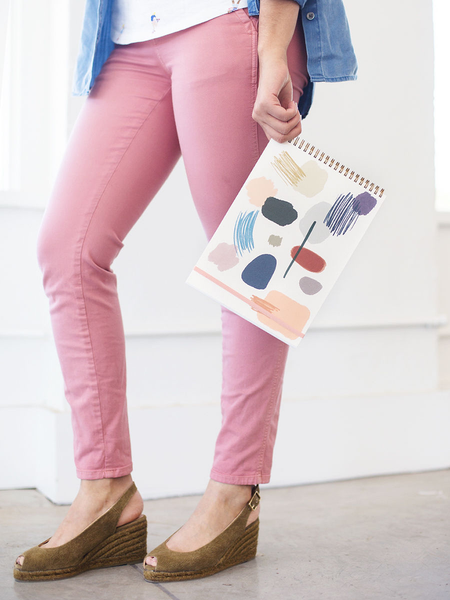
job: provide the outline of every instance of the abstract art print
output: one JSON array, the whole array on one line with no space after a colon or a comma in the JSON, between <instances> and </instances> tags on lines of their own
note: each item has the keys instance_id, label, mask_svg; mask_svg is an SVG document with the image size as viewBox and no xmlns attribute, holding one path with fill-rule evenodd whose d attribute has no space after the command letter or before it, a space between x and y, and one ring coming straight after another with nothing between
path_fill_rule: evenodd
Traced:
<instances>
[{"instance_id":1,"label":"abstract art print","mask_svg":"<svg viewBox=\"0 0 450 600\"><path fill-rule=\"evenodd\" d=\"M187 280L189 284L216 300L229 309L293 347L298 345L387 195L384 190L334 159L300 137L282 144L271 139Z\"/></svg>"}]
</instances>

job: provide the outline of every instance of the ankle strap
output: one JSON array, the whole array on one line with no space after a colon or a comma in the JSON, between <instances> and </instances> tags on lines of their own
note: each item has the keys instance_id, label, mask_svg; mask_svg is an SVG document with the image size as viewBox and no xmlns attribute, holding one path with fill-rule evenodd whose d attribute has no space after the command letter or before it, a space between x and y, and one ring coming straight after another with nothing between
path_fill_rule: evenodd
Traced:
<instances>
[{"instance_id":1,"label":"ankle strap","mask_svg":"<svg viewBox=\"0 0 450 600\"><path fill-rule=\"evenodd\" d=\"M134 480L131 485L123 494L115 504L110 508L108 512L116 515L117 523L123 510L137 490Z\"/></svg>"},{"instance_id":2,"label":"ankle strap","mask_svg":"<svg viewBox=\"0 0 450 600\"><path fill-rule=\"evenodd\" d=\"M255 510L259 504L261 496L260 495L259 484L258 484L252 487L252 496L248 504L248 506L252 509L250 510Z\"/></svg>"}]
</instances>

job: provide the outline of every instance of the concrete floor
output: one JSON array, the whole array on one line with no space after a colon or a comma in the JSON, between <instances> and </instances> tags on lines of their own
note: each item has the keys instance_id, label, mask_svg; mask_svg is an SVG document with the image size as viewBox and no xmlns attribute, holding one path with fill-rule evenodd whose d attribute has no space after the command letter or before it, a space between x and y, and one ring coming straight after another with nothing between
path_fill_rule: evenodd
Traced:
<instances>
[{"instance_id":1,"label":"concrete floor","mask_svg":"<svg viewBox=\"0 0 450 600\"><path fill-rule=\"evenodd\" d=\"M395 600L450 600L450 470L380 477L277 489L262 489L260 540L256 559L210 577L193 581L155 584L143 581L141 565L118 567L88 572L73 578L54 582L14 582L11 569L15 558L22 551L46 539L56 528L68 507L55 506L36 490L0 491L0 523L2 544L0 554L0 600L36 600L54 598L60 600L115 599L138 600L216 600L238 598L265 600ZM177 529L193 511L199 498L190 497L145 502L145 512L149 521L148 549L153 548Z\"/></svg>"}]
</instances>

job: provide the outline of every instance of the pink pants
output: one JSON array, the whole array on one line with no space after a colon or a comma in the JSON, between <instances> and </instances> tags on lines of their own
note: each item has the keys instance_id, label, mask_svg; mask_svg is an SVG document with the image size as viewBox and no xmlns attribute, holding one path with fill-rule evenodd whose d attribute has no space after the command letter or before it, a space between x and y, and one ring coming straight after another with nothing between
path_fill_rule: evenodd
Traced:
<instances>
[{"instance_id":1,"label":"pink pants","mask_svg":"<svg viewBox=\"0 0 450 600\"><path fill-rule=\"evenodd\" d=\"M183 155L192 197L208 238L211 237L267 143L264 132L251 117L258 81L258 17L250 17L244 8L193 27L153 40L115 47L99 75L74 127L39 233L38 259L50 308L53 332L64 379L66 397L71 407L77 476L84 480L127 476L132 470L126 394L125 342L116 282L111 266L127 235ZM227 310L223 309L223 361L222 426L217 441L211 477L217 481L239 485L269 482L278 418L283 375L288 346ZM302 31L299 23L287 53L297 101L307 81L306 58Z\"/></svg>"}]
</instances>

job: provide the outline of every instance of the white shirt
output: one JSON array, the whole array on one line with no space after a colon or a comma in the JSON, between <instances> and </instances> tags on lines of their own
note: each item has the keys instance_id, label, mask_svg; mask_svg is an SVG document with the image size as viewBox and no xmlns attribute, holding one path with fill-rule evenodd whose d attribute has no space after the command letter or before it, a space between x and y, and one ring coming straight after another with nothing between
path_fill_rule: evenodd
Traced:
<instances>
[{"instance_id":1,"label":"white shirt","mask_svg":"<svg viewBox=\"0 0 450 600\"><path fill-rule=\"evenodd\" d=\"M227 13L247 7L247 0L114 0L112 8L111 31L111 40L118 44L126 44L143 41L159 37L182 30Z\"/></svg>"}]
</instances>

